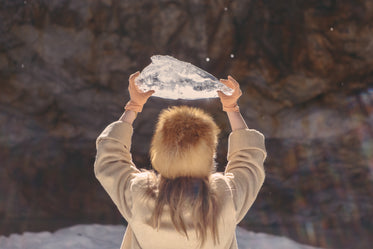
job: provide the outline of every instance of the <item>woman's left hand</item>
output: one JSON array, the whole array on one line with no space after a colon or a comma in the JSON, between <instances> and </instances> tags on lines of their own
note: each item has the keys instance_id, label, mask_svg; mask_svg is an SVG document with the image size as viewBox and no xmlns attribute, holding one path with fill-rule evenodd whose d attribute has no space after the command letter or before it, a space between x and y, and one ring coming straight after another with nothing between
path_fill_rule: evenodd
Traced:
<instances>
[{"instance_id":1,"label":"woman's left hand","mask_svg":"<svg viewBox=\"0 0 373 249\"><path fill-rule=\"evenodd\" d=\"M135 79L139 76L140 72L138 71L130 76L129 79L129 86L128 88L130 96L130 101L126 104L125 109L127 110L131 110L137 112L141 112L144 104L145 104L150 96L155 92L154 90L150 90L146 92L144 92L138 88L138 87L135 83Z\"/></svg>"}]
</instances>

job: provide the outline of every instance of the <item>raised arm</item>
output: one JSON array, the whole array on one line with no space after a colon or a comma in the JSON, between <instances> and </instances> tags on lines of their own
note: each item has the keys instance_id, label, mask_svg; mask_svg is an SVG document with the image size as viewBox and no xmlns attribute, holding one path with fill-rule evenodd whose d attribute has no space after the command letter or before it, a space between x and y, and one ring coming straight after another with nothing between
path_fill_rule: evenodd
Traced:
<instances>
[{"instance_id":1,"label":"raised arm","mask_svg":"<svg viewBox=\"0 0 373 249\"><path fill-rule=\"evenodd\" d=\"M138 112L141 112L142 107L153 92L151 91L145 93L140 91L135 84L134 81L138 74L137 73L130 76L129 83L130 100L125 107L125 111L119 120L107 126L97 139L96 142L97 153L94 167L94 171L97 178L118 208L124 218L129 219L131 216L131 194L129 190L131 180L139 171L132 161L132 157L130 152L131 146L131 140L133 132L132 124L136 117Z\"/></svg>"},{"instance_id":2,"label":"raised arm","mask_svg":"<svg viewBox=\"0 0 373 249\"><path fill-rule=\"evenodd\" d=\"M233 91L232 95L227 95L220 91L218 91L218 94L220 98L221 102L223 106L223 110L227 113L230 123L233 132L234 131L240 129L246 129L248 128L242 116L239 111L239 108L237 102L239 98L242 94L239 84L233 77L229 76L227 80L223 79L219 80L228 87L232 89L233 89Z\"/></svg>"},{"instance_id":3,"label":"raised arm","mask_svg":"<svg viewBox=\"0 0 373 249\"><path fill-rule=\"evenodd\" d=\"M233 191L233 197L236 210L236 222L238 223L245 215L255 200L260 189L264 181L265 175L263 164L266 157L266 153L264 141L264 136L259 132L252 129L248 129L247 125L239 111L237 102L242 93L239 84L229 75L227 80L221 80L222 83L234 90L232 95L226 95L219 90L218 93L223 106L223 110L226 112L231 125L232 131L229 137L228 152L227 158L228 162L225 171L225 175L231 186Z\"/></svg>"},{"instance_id":4,"label":"raised arm","mask_svg":"<svg viewBox=\"0 0 373 249\"><path fill-rule=\"evenodd\" d=\"M135 111L129 110L125 110L125 111L120 118L119 121L125 122L130 124L131 125L132 125L137 116L137 113Z\"/></svg>"}]
</instances>

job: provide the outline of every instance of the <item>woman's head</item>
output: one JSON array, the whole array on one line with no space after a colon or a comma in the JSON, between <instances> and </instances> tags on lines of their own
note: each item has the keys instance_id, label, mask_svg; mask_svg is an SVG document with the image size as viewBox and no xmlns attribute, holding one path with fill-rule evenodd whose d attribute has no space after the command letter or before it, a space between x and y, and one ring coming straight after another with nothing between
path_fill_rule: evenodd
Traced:
<instances>
[{"instance_id":1,"label":"woman's head","mask_svg":"<svg viewBox=\"0 0 373 249\"><path fill-rule=\"evenodd\" d=\"M214 169L214 158L217 142L217 137L220 130L213 120L211 116L207 114L200 109L183 106L178 107L172 107L162 111L159 118L153 138L150 151L152 165L163 177L171 179L179 177L190 177L201 178L208 177Z\"/></svg>"}]
</instances>

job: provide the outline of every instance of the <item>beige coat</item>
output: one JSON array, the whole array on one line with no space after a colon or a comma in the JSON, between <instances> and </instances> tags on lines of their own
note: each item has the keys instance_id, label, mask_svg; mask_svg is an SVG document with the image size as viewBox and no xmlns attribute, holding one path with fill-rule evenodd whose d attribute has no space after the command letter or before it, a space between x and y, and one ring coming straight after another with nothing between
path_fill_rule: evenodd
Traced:
<instances>
[{"instance_id":1,"label":"beige coat","mask_svg":"<svg viewBox=\"0 0 373 249\"><path fill-rule=\"evenodd\" d=\"M95 175L116 205L122 215L129 222L123 240L121 249L165 249L169 248L176 249L185 249L198 248L199 243L193 230L188 230L189 239L175 230L169 217L167 207L164 210L161 221L161 226L158 230L153 228L149 222L155 202L144 197L144 191L147 186L149 179L147 172L140 172L133 163L130 152L133 129L131 125L124 122L118 121L109 125L101 134L96 141L97 153L94 169ZM236 225L242 220L254 201L263 183L265 176L263 165L266 155L263 135L258 131L249 129L235 130L229 135L228 162L224 173L215 173L211 175L210 182L216 186L221 210L220 216L218 220L219 244L214 246L212 238L208 236L203 248L237 249L237 244L235 232ZM194 218L186 211L183 216L186 222Z\"/></svg>"}]
</instances>

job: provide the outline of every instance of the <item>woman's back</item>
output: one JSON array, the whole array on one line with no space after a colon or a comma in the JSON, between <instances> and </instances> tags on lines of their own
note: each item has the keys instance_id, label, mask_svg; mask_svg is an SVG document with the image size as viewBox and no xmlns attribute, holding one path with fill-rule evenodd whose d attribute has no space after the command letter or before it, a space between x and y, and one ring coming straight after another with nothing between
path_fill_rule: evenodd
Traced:
<instances>
[{"instance_id":1,"label":"woman's back","mask_svg":"<svg viewBox=\"0 0 373 249\"><path fill-rule=\"evenodd\" d=\"M213 235L208 231L205 241L201 247L201 240L197 236L196 231L193 225L195 218L193 215L193 207L186 205L182 211L182 217L186 224L188 237L175 229L171 216L169 205L164 206L158 229L153 226L152 214L156 203L156 197L151 197L147 192L149 180L154 178L145 172L136 176L133 180L132 186L133 196L132 218L128 221L142 249L147 249L188 248L225 248L223 249L231 248L231 244L235 245L235 229L236 225L235 210L233 199L232 192L228 184L222 175L217 173L212 175L210 178L211 189L212 187L216 193L218 202L216 204L218 209L216 230L218 233L218 241L215 245Z\"/></svg>"}]
</instances>

